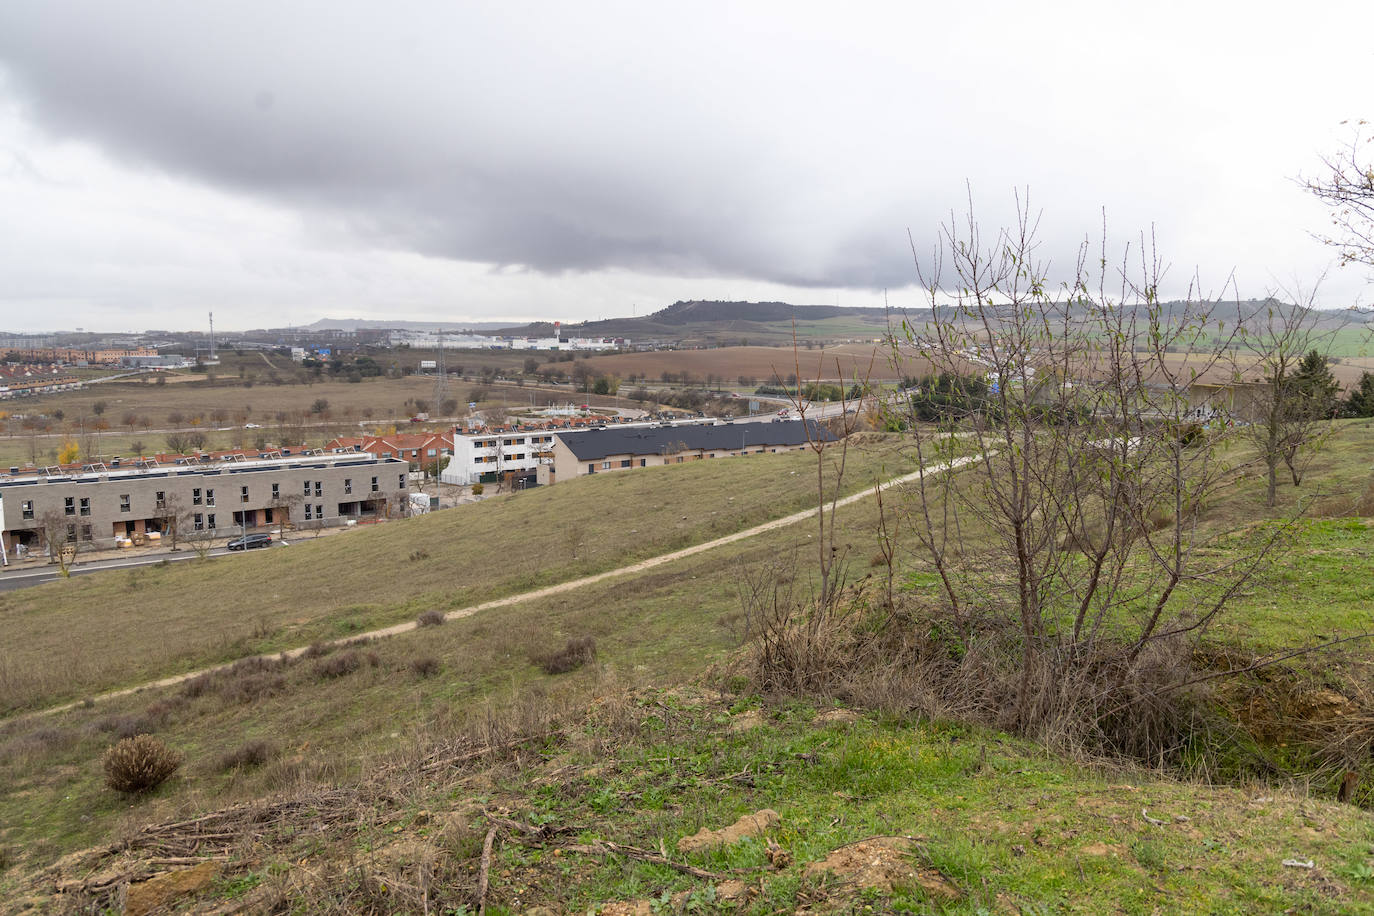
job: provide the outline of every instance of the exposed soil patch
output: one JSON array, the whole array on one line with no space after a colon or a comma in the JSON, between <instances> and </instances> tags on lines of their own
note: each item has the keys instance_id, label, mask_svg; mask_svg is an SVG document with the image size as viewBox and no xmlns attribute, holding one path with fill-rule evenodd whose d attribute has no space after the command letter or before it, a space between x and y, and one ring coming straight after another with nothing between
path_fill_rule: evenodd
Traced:
<instances>
[{"instance_id":1,"label":"exposed soil patch","mask_svg":"<svg viewBox=\"0 0 1374 916\"><path fill-rule=\"evenodd\" d=\"M957 886L937 869L928 867L917 867L911 860L914 844L911 838L899 836L881 836L865 839L836 849L823 859L807 866L803 878L821 880L827 874L853 890L872 890L887 894L900 887L919 887L932 897L941 900L953 900L963 896Z\"/></svg>"}]
</instances>

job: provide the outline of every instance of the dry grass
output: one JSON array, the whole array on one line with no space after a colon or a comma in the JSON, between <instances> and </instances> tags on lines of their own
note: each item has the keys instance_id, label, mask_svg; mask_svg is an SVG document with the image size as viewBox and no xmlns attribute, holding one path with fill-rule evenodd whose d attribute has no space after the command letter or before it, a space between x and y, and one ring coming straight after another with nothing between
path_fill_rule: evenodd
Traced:
<instances>
[{"instance_id":1,"label":"dry grass","mask_svg":"<svg viewBox=\"0 0 1374 916\"><path fill-rule=\"evenodd\" d=\"M569 639L561 649L538 654L532 657L532 661L540 667L546 674L554 675L567 673L578 669L596 659L596 640L590 636L582 636Z\"/></svg>"},{"instance_id":2,"label":"dry grass","mask_svg":"<svg viewBox=\"0 0 1374 916\"><path fill-rule=\"evenodd\" d=\"M220 772L251 769L263 766L277 754L277 749L270 742L261 739L249 741L216 757L214 769Z\"/></svg>"},{"instance_id":3,"label":"dry grass","mask_svg":"<svg viewBox=\"0 0 1374 916\"><path fill-rule=\"evenodd\" d=\"M145 568L137 602L128 602L126 577L88 576L0 595L0 622L11 649L0 658L0 713L86 696L125 684L236 658L348 635L416 617L425 610L446 611L611 568L726 534L807 507L811 464L802 453L687 464L585 478L548 488L502 496L461 508L294 545L290 550L260 551L207 563ZM856 490L910 467L891 442L881 442L851 452L848 479ZM568 525L581 525L586 542L574 560L565 549L563 532ZM421 546L433 556L429 562L410 564L405 557ZM59 653L65 662L58 668L49 663Z\"/></svg>"}]
</instances>

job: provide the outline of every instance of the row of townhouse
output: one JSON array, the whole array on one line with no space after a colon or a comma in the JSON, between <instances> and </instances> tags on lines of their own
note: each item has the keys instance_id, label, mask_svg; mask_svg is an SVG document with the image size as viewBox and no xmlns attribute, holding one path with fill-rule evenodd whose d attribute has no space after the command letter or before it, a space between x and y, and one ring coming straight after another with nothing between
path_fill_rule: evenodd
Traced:
<instances>
[{"instance_id":1,"label":"row of townhouse","mask_svg":"<svg viewBox=\"0 0 1374 916\"><path fill-rule=\"evenodd\" d=\"M754 454L777 453L807 449L812 442L834 442L836 437L816 421L789 420L776 422L748 422L620 427L591 430L556 436L551 463L538 473L549 482L600 473Z\"/></svg>"},{"instance_id":2,"label":"row of townhouse","mask_svg":"<svg viewBox=\"0 0 1374 916\"><path fill-rule=\"evenodd\" d=\"M441 476L442 482L460 485L514 478L544 485L588 474L750 454L781 452L806 448L810 440L832 441L833 436L813 421L753 422L728 423L626 424L589 428L552 428L462 432L454 430L452 460Z\"/></svg>"},{"instance_id":3,"label":"row of townhouse","mask_svg":"<svg viewBox=\"0 0 1374 916\"><path fill-rule=\"evenodd\" d=\"M403 513L408 503L407 462L355 453L277 459L145 466L129 468L0 476L0 543L7 555L51 547L54 539L99 548L115 546L121 539L168 532L174 526L178 534L228 537L242 531L277 526L334 525Z\"/></svg>"},{"instance_id":4,"label":"row of townhouse","mask_svg":"<svg viewBox=\"0 0 1374 916\"><path fill-rule=\"evenodd\" d=\"M452 432L434 433L401 433L384 436L338 437L327 443L324 448L331 452L353 451L366 453L379 458L394 458L403 460L422 469L427 468L440 458L453 455L454 444Z\"/></svg>"},{"instance_id":5,"label":"row of townhouse","mask_svg":"<svg viewBox=\"0 0 1374 916\"><path fill-rule=\"evenodd\" d=\"M122 359L132 357L158 357L158 351L147 347L86 349L81 348L43 347L41 348L7 348L0 352L0 358L33 362L38 361L111 366L119 364Z\"/></svg>"}]
</instances>

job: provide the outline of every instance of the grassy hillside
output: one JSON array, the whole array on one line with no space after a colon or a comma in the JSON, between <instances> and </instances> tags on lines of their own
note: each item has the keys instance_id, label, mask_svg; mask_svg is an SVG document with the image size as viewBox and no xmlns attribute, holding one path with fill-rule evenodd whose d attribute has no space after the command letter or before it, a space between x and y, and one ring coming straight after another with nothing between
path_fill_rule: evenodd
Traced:
<instances>
[{"instance_id":1,"label":"grassy hillside","mask_svg":"<svg viewBox=\"0 0 1374 916\"><path fill-rule=\"evenodd\" d=\"M814 529L802 524L627 577L285 665L259 665L50 717L0 723L0 863L0 893L34 893L33 869L73 850L236 804L297 799L278 831L238 836L211 896L357 911L370 895L400 910L428 880L434 906L474 906L482 837L499 826L489 903L515 913L541 903L580 912L601 901L658 901L670 911L730 909L720 888L727 877L752 889L744 911L823 909L855 900L876 910L1149 912L1181 906L1204 912L1347 912L1374 907L1374 820L1367 811L1303 797L1308 788L1330 794L1336 773L1307 779L1315 760L1299 749L1297 726L1323 728L1368 713L1369 647L1358 643L1270 668L1217 697L1268 769L1236 761L1245 788L1209 789L1115 768L1083 769L996 734L904 716L846 721L803 704L768 705L751 696L645 690L693 680L739 647L748 633L740 599L750 580L776 576L809 590ZM70 582L9 597L0 617L25 661L19 681L30 704L86 692L62 688L61 671L105 687L259 648L278 648L591 572L783 514L810 499L804 456L763 456L588 479L426 519L186 570L154 569L144 581ZM1290 556L1238 603L1209 643L1226 666L1318 637L1372 630L1368 586L1374 577L1369 521L1374 423L1350 423L1320 453L1303 488L1282 490L1283 499L1313 498L1317 515L1298 529ZM102 787L98 756L117 736L150 730L187 755L180 774L135 805ZM889 884L866 889L805 873L807 864L873 834L916 837L892 863ZM764 841L747 841L730 852L678 855L677 838L767 806L784 821L771 835L791 859L773 868ZM854 582L875 574L876 514L871 499L842 511L839 538ZM723 877L699 880L664 865L554 849L599 840L652 850ZM1260 483L1236 455L1237 482L1213 511L1218 519L1263 517ZM549 674L536 662L572 638L595 639L596 661L570 673ZM852 481L906 469L889 445L857 452ZM576 830L537 842L495 818ZM915 565L901 571L907 588L919 592L929 581ZM347 586L370 598L342 603L333 593ZM188 596L214 594L214 616ZM569 521L585 535L573 559ZM290 595L289 608L263 602L270 594ZM1312 870L1281 863L1312 859Z\"/></svg>"},{"instance_id":2,"label":"grassy hillside","mask_svg":"<svg viewBox=\"0 0 1374 916\"><path fill-rule=\"evenodd\" d=\"M807 452L695 463L619 474L595 475L555 486L501 496L454 510L312 541L293 539L292 546L238 556L78 578L0 595L0 625L8 635L9 648L0 659L0 712L33 708L256 653L271 652L409 620L430 609L445 611L595 573L727 534L814 505L814 460ZM844 486L849 493L912 468L895 443L876 437L851 449Z\"/></svg>"},{"instance_id":3,"label":"grassy hillside","mask_svg":"<svg viewBox=\"0 0 1374 916\"><path fill-rule=\"evenodd\" d=\"M489 912L648 913L678 912L1147 913L1364 912L1374 908L1374 821L1364 811L1266 788L1210 789L1138 771L1099 771L1049 758L1032 745L948 723L857 715L847 710L798 704L767 705L701 690L628 691L606 684L587 705L551 712L547 707L479 728L405 745L362 780L338 779L330 790L290 786L271 801L226 809L192 820L163 808L164 819L127 832L131 845L92 850L39 877L15 866L0 881L9 898L53 907L52 886L65 886L64 904L97 908L118 897L120 880L194 861L159 858L193 849L214 863L200 893L177 903L276 912L475 912L480 900ZM685 851L678 844L758 812L764 828L717 846Z\"/></svg>"}]
</instances>

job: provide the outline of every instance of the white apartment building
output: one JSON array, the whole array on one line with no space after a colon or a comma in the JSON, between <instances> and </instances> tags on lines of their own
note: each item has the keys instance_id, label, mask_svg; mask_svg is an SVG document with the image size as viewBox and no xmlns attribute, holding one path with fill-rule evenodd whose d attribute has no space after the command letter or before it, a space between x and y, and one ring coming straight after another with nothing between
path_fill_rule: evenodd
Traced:
<instances>
[{"instance_id":1,"label":"white apartment building","mask_svg":"<svg viewBox=\"0 0 1374 916\"><path fill-rule=\"evenodd\" d=\"M477 434L464 434L455 429L453 433L453 452L451 460L441 474L441 482L460 485L494 481L509 472L524 474L532 473L542 464L551 464L555 432L551 430L500 431Z\"/></svg>"}]
</instances>

